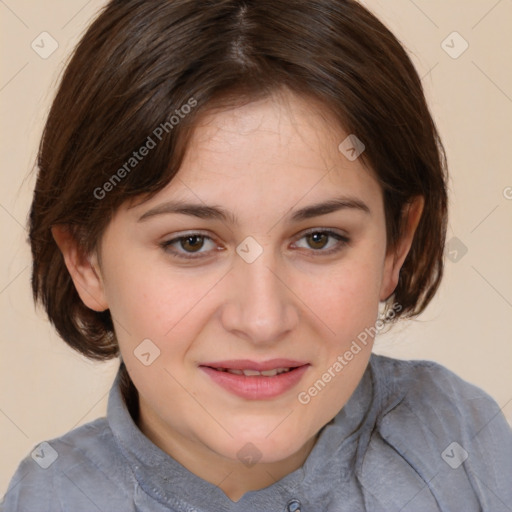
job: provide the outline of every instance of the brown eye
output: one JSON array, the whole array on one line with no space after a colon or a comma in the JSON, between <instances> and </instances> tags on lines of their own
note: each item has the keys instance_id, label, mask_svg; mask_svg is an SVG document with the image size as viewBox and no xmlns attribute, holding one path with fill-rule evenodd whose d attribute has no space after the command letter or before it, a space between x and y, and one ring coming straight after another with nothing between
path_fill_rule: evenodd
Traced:
<instances>
[{"instance_id":1,"label":"brown eye","mask_svg":"<svg viewBox=\"0 0 512 512\"><path fill-rule=\"evenodd\" d=\"M207 257L208 255L212 256L212 252L215 248L215 244L211 237L197 233L190 233L161 243L160 245L164 251L174 257L189 259ZM211 247L207 247L209 243Z\"/></svg>"},{"instance_id":2,"label":"brown eye","mask_svg":"<svg viewBox=\"0 0 512 512\"><path fill-rule=\"evenodd\" d=\"M327 230L315 229L303 234L301 238L296 242L296 246L302 249L308 249L316 256L321 256L333 254L342 250L350 241L348 237L331 230ZM302 245L299 245L299 242L305 242L306 246Z\"/></svg>"},{"instance_id":3,"label":"brown eye","mask_svg":"<svg viewBox=\"0 0 512 512\"><path fill-rule=\"evenodd\" d=\"M324 232L316 232L308 235L306 237L311 248L316 249L323 249L327 244L329 239L329 235Z\"/></svg>"},{"instance_id":4,"label":"brown eye","mask_svg":"<svg viewBox=\"0 0 512 512\"><path fill-rule=\"evenodd\" d=\"M203 247L204 243L204 237L199 235L193 235L189 236L180 238L180 246L188 252L195 252L199 250Z\"/></svg>"}]
</instances>

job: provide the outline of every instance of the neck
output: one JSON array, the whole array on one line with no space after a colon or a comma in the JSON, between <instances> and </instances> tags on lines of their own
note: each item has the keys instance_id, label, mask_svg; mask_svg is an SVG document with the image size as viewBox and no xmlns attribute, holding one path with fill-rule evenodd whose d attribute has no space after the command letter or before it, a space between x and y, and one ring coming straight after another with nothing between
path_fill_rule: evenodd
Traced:
<instances>
[{"instance_id":1,"label":"neck","mask_svg":"<svg viewBox=\"0 0 512 512\"><path fill-rule=\"evenodd\" d=\"M152 442L191 472L206 481L220 488L231 501L236 502L247 492L266 488L302 466L317 441L318 433L295 453L283 460L269 463L244 464L240 461L221 456L198 441L183 436L176 432L171 432L156 418L150 412L141 400L138 427Z\"/></svg>"},{"instance_id":2,"label":"neck","mask_svg":"<svg viewBox=\"0 0 512 512\"><path fill-rule=\"evenodd\" d=\"M219 483L218 472L216 481L207 480L215 484L227 495L230 500L235 502L239 501L246 492L263 489L275 483L289 474L302 466L310 453L316 441L316 436L311 439L296 453L284 460L278 462L262 464L258 463L253 466L249 467L239 463L228 463L224 469L225 479Z\"/></svg>"}]
</instances>

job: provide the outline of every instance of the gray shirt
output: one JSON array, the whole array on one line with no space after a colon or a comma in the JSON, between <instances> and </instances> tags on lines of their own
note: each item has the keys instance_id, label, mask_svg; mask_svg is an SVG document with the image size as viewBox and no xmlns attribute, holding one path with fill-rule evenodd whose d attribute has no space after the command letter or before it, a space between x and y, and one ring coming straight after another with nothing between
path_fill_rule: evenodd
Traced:
<instances>
[{"instance_id":1,"label":"gray shirt","mask_svg":"<svg viewBox=\"0 0 512 512\"><path fill-rule=\"evenodd\" d=\"M114 512L224 512L331 512L435 512L499 512L512 511L512 432L496 402L480 389L464 381L440 365L426 361L401 361L373 354L360 383L348 402L332 421L321 430L318 440L303 466L266 488L248 492L237 502L233 502L217 487L193 474L145 437L132 419L121 394L118 375L110 392L107 416L77 428L63 436L38 445L21 463L12 479L0 510L7 512L89 512L93 511Z\"/></svg>"}]
</instances>

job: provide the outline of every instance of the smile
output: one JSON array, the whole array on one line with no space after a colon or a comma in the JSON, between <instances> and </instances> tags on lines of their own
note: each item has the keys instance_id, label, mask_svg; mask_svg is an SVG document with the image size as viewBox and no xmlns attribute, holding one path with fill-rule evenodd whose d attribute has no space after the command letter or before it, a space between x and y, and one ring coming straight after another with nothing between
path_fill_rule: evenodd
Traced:
<instances>
[{"instance_id":1,"label":"smile","mask_svg":"<svg viewBox=\"0 0 512 512\"><path fill-rule=\"evenodd\" d=\"M289 391L297 385L311 364L305 362L279 359L260 363L244 360L219 362L200 365L199 368L208 375L213 382L225 390L242 398L252 400L261 400L274 398Z\"/></svg>"}]
</instances>

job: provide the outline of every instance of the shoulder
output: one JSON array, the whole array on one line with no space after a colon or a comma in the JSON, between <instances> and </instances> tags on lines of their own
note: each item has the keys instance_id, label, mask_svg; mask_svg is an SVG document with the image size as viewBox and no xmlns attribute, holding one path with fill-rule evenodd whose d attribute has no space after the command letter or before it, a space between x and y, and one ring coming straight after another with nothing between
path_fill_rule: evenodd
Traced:
<instances>
[{"instance_id":1,"label":"shoulder","mask_svg":"<svg viewBox=\"0 0 512 512\"><path fill-rule=\"evenodd\" d=\"M392 411L400 404L420 418L430 419L430 423L435 423L433 416L448 429L470 429L475 433L495 417L497 418L496 425L505 423L500 407L490 395L477 386L466 381L447 368L433 361L423 360L401 360L374 354L371 359L371 364L376 376L376 382L382 402L382 410L383 416Z\"/></svg>"},{"instance_id":2,"label":"shoulder","mask_svg":"<svg viewBox=\"0 0 512 512\"><path fill-rule=\"evenodd\" d=\"M438 405L450 404L450 408L454 405L454 401L464 407L470 406L473 400L481 401L494 410L498 405L488 394L478 387L462 379L453 372L440 364L433 361L423 360L401 360L379 355L372 354L371 363L378 378L379 384L383 386L383 395L391 406L393 401L405 399L412 403L430 405L434 402Z\"/></svg>"},{"instance_id":3,"label":"shoulder","mask_svg":"<svg viewBox=\"0 0 512 512\"><path fill-rule=\"evenodd\" d=\"M512 502L512 432L498 404L482 389L467 382L440 364L430 361L405 361L372 354L370 365L374 376L375 393L380 403L375 432L379 440L373 439L373 447L384 441L379 452L390 460L397 460L397 467L403 463L414 471L437 498L441 501L457 488L467 496L472 495L476 503L481 503L483 510L500 510L499 505L503 500ZM484 507L485 502L489 504L489 508Z\"/></svg>"},{"instance_id":4,"label":"shoulder","mask_svg":"<svg viewBox=\"0 0 512 512\"><path fill-rule=\"evenodd\" d=\"M11 480L2 505L2 512L8 512L22 510L37 510L41 512L61 510L67 510L67 503L74 503L74 510L87 510L93 508L94 496L102 493L102 488L112 488L112 483L119 487L119 482L113 482L120 477L115 469L122 465L111 431L106 418L100 418L77 428L59 437L37 444L21 462ZM82 501L84 506L80 506Z\"/></svg>"}]
</instances>

